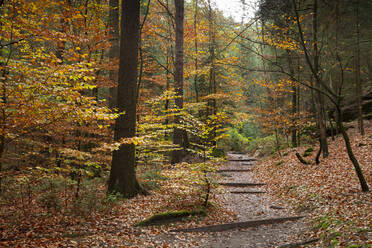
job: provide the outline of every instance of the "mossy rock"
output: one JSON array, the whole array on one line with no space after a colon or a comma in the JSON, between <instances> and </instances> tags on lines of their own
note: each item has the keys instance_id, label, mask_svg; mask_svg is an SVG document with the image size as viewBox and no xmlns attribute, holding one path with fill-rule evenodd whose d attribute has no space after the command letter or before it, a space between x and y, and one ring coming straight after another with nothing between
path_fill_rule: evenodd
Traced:
<instances>
[{"instance_id":1,"label":"mossy rock","mask_svg":"<svg viewBox=\"0 0 372 248\"><path fill-rule=\"evenodd\" d=\"M180 221L188 217L193 216L206 216L207 214L205 210L203 209L200 209L191 211L188 210L172 211L156 214L146 219L135 224L134 226L142 226L159 225L177 221Z\"/></svg>"}]
</instances>

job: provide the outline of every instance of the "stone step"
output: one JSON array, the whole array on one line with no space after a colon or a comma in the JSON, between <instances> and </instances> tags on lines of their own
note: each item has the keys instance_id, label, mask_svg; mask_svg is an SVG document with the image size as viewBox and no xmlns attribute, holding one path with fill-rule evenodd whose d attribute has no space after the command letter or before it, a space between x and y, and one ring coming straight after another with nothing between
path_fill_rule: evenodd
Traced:
<instances>
[{"instance_id":1,"label":"stone step","mask_svg":"<svg viewBox=\"0 0 372 248\"><path fill-rule=\"evenodd\" d=\"M231 194L259 194L266 193L266 191L230 191Z\"/></svg>"},{"instance_id":2,"label":"stone step","mask_svg":"<svg viewBox=\"0 0 372 248\"><path fill-rule=\"evenodd\" d=\"M237 158L229 159L226 161L231 162L246 162L253 161L257 161L257 159L255 158L250 158L246 157L248 158Z\"/></svg>"},{"instance_id":3,"label":"stone step","mask_svg":"<svg viewBox=\"0 0 372 248\"><path fill-rule=\"evenodd\" d=\"M175 230L171 230L171 232L217 232L241 228L257 227L263 225L280 223L288 221L294 221L302 218L305 216L291 216L289 217L285 217L271 218L254 220L250 220L248 221L231 223L215 225L211 225L193 228L179 229Z\"/></svg>"},{"instance_id":4,"label":"stone step","mask_svg":"<svg viewBox=\"0 0 372 248\"><path fill-rule=\"evenodd\" d=\"M217 172L249 172L253 170L250 169L219 169L221 170L217 170Z\"/></svg>"},{"instance_id":5,"label":"stone step","mask_svg":"<svg viewBox=\"0 0 372 248\"><path fill-rule=\"evenodd\" d=\"M240 182L242 183L232 182L220 182L219 185L226 186L237 187L241 187L258 186L262 186L267 184L264 183L248 183Z\"/></svg>"}]
</instances>

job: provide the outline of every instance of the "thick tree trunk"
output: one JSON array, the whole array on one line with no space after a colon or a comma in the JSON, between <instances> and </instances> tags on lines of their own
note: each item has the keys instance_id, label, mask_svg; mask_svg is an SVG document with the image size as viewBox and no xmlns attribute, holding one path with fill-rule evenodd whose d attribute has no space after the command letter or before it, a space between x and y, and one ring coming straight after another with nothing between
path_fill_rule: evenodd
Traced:
<instances>
[{"instance_id":1,"label":"thick tree trunk","mask_svg":"<svg viewBox=\"0 0 372 248\"><path fill-rule=\"evenodd\" d=\"M140 0L122 0L122 13L121 26L119 76L117 106L120 112L125 112L125 114L120 116L116 121L114 138L117 141L123 138L130 138L135 136L136 118L136 92L137 72L138 54L139 32ZM108 193L119 192L125 197L131 197L140 192L140 187L135 174L135 148L134 144L123 144L119 150L113 152L112 164L108 186Z\"/></svg>"},{"instance_id":2,"label":"thick tree trunk","mask_svg":"<svg viewBox=\"0 0 372 248\"><path fill-rule=\"evenodd\" d=\"M181 110L183 107L183 79L184 75L183 70L183 56L184 50L183 52L184 46L183 48L184 38L183 36L184 32L184 26L183 28L184 20L184 0L175 0L175 16L176 30L175 61L175 88L177 97L175 101L177 108ZM184 131L175 126L173 136L173 143L180 147L184 147ZM183 150L174 150L172 154L171 162L172 164L180 162L183 158L184 152ZM178 125L180 124L180 117L176 115L175 120L175 124Z\"/></svg>"},{"instance_id":3,"label":"thick tree trunk","mask_svg":"<svg viewBox=\"0 0 372 248\"><path fill-rule=\"evenodd\" d=\"M109 3L110 10L109 11L109 28L110 40L111 46L109 52L109 57L111 61L119 57L119 0L110 0ZM110 89L109 106L111 109L115 107L116 107L116 105L117 99L116 101L117 93L117 87L111 87ZM109 78L112 82L117 81L117 71L112 69L109 73Z\"/></svg>"}]
</instances>

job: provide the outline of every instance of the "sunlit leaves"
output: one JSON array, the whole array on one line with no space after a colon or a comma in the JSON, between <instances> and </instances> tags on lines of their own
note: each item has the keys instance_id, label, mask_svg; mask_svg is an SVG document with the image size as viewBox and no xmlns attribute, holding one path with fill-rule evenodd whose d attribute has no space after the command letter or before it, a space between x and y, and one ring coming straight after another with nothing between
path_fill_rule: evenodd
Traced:
<instances>
[{"instance_id":1,"label":"sunlit leaves","mask_svg":"<svg viewBox=\"0 0 372 248\"><path fill-rule=\"evenodd\" d=\"M1 28L2 46L0 56L2 77L0 83L2 101L0 106L2 111L1 124L1 133L5 147L8 143L23 144L27 138L29 146L24 155L37 153L49 147L49 151L42 161L27 161L29 166L34 162L53 166L59 156L71 158L59 161L67 165L72 161L77 164L88 162L104 162L107 158L105 154L92 152L91 148L110 141L110 127L118 114L105 107L106 103L95 95L102 87L110 84L102 72L112 67L112 63L107 63L102 55L104 49L109 46L103 17L106 13L106 5L90 2L86 5L70 5L68 1L34 1L13 0L5 1L2 7ZM82 157L83 152L90 155Z\"/></svg>"}]
</instances>

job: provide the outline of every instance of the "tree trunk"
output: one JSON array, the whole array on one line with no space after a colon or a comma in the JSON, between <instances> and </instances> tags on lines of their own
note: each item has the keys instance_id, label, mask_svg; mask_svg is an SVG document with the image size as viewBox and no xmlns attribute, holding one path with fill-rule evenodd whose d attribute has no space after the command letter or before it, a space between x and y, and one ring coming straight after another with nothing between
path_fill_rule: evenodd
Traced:
<instances>
[{"instance_id":1,"label":"tree trunk","mask_svg":"<svg viewBox=\"0 0 372 248\"><path fill-rule=\"evenodd\" d=\"M184 0L175 0L175 21L176 31L175 60L175 88L177 97L175 100L176 106L180 111L183 107L183 60L184 46L183 48L184 38L183 36L184 32L184 26L183 28L184 20ZM183 147L184 139L184 131L177 126L174 128L173 139L173 143L179 146L179 147ZM172 152L171 164L173 164L181 161L184 154L183 150L176 150ZM178 125L180 124L180 116L175 116L175 124Z\"/></svg>"},{"instance_id":2,"label":"tree trunk","mask_svg":"<svg viewBox=\"0 0 372 248\"><path fill-rule=\"evenodd\" d=\"M300 113L301 111L301 106L300 102L301 98L301 87L297 86L297 113ZM300 58L298 55L297 60L297 68L298 80L300 83L301 77L301 71L300 62ZM301 132L297 132L297 146L301 146ZM298 117L297 115L296 117Z\"/></svg>"},{"instance_id":3,"label":"tree trunk","mask_svg":"<svg viewBox=\"0 0 372 248\"><path fill-rule=\"evenodd\" d=\"M5 63L2 62L4 61L0 61L0 66L4 67L1 71L1 75L2 79L1 78L2 83L1 96L1 101L3 106L1 106L0 128L0 194L2 191L2 182L3 176L1 175L3 168L3 157L5 149L5 135L6 131L5 129L7 124L6 105L8 104L7 95L6 81L7 77L7 72L5 68ZM0 58L2 55L2 49L0 49ZM2 26L0 23L0 27Z\"/></svg>"},{"instance_id":4,"label":"tree trunk","mask_svg":"<svg viewBox=\"0 0 372 248\"><path fill-rule=\"evenodd\" d=\"M119 0L110 0L109 3L109 28L110 40L111 46L109 52L109 57L111 61L119 56ZM116 105L117 99L116 101L117 93L117 87L111 87L110 89L109 106L111 109L115 107L116 107ZM109 73L109 77L110 81L114 82L117 81L117 71L113 69L111 69Z\"/></svg>"},{"instance_id":5,"label":"tree trunk","mask_svg":"<svg viewBox=\"0 0 372 248\"><path fill-rule=\"evenodd\" d=\"M342 112L340 106L336 106L338 115L337 118L337 124L338 128L342 134L345 142L345 144L349 158L351 161L353 165L357 175L363 192L368 192L369 188L367 182L364 177L363 173L360 167L359 163L354 155L350 142L349 137L343 125L342 120Z\"/></svg>"},{"instance_id":6,"label":"tree trunk","mask_svg":"<svg viewBox=\"0 0 372 248\"><path fill-rule=\"evenodd\" d=\"M3 186L2 188L3 177L2 173L3 167L3 158L6 146L6 135L7 119L6 109L8 104L7 79L9 73L7 68L8 64L6 62L2 57L4 56L3 52L3 48L1 48L0 51L0 70L1 94L0 98L1 103L0 116L0 194L2 191ZM3 15L3 10L0 8L0 16L1 15ZM3 28L3 23L0 22L0 28ZM0 36L0 42L1 44L3 40ZM0 7L4 3L3 2L2 0L1 3Z\"/></svg>"},{"instance_id":7,"label":"tree trunk","mask_svg":"<svg viewBox=\"0 0 372 248\"><path fill-rule=\"evenodd\" d=\"M172 26L172 22L171 18L172 18L168 13L167 18L167 25L168 37L166 40L166 90L168 91L170 90L171 80L171 66L172 62L174 65L174 52L173 47ZM170 104L170 100L166 98L165 105L165 112L168 113L169 106ZM170 122L168 115L165 122L167 126ZM167 9L169 9L169 1L167 0L166 5ZM165 133L165 138L166 138L170 135L167 133Z\"/></svg>"},{"instance_id":8,"label":"tree trunk","mask_svg":"<svg viewBox=\"0 0 372 248\"><path fill-rule=\"evenodd\" d=\"M291 139L292 147L297 147L297 136L296 123L297 103L297 89L296 85L293 85L292 88L292 103L291 101L292 107L291 111L292 115L292 120L291 135ZM290 50L286 50L287 54L287 59L291 77L295 78L295 74L293 66L293 61L291 55Z\"/></svg>"},{"instance_id":9,"label":"tree trunk","mask_svg":"<svg viewBox=\"0 0 372 248\"><path fill-rule=\"evenodd\" d=\"M324 119L324 100L322 95L318 90L316 94L317 117L320 136L320 147L324 158L328 157L328 146L327 142L326 129ZM314 0L313 23L313 59L314 71L316 74L315 81L317 89L321 89L319 62L318 37L317 39L318 31L318 0Z\"/></svg>"},{"instance_id":10,"label":"tree trunk","mask_svg":"<svg viewBox=\"0 0 372 248\"><path fill-rule=\"evenodd\" d=\"M210 0L208 0L208 5L209 11L208 9L209 29L209 44L210 60L209 83L209 94L215 94L217 90L216 87L216 70L215 61L216 57L215 52L215 30L214 32L215 26L214 28L213 12ZM208 112L207 110L208 115L215 115L217 111L216 110L216 100L214 96L213 98L208 100Z\"/></svg>"},{"instance_id":11,"label":"tree trunk","mask_svg":"<svg viewBox=\"0 0 372 248\"><path fill-rule=\"evenodd\" d=\"M140 26L140 30L139 47L139 74L137 82L136 93L136 103L138 104L140 96L140 89L142 85L143 77L144 62L143 53L142 40L143 28L146 22L146 20L148 16L150 8L151 0L148 0L147 5L146 11L142 22ZM137 119L139 122L139 117L137 116L138 117Z\"/></svg>"},{"instance_id":12,"label":"tree trunk","mask_svg":"<svg viewBox=\"0 0 372 248\"><path fill-rule=\"evenodd\" d=\"M278 130L279 129L275 128L275 133L276 145L276 149L278 153L279 157L282 157L280 150L280 146L279 135Z\"/></svg>"},{"instance_id":13,"label":"tree trunk","mask_svg":"<svg viewBox=\"0 0 372 248\"><path fill-rule=\"evenodd\" d=\"M120 112L126 112L116 120L114 137L117 142L123 138L130 138L135 136L136 120L136 88L137 76L138 54L139 32L140 0L122 0L121 36L120 37L120 56L117 106ZM108 193L119 192L125 197L133 197L141 190L135 174L135 148L134 144L122 144L118 150L113 152L112 164L108 186Z\"/></svg>"},{"instance_id":14,"label":"tree trunk","mask_svg":"<svg viewBox=\"0 0 372 248\"><path fill-rule=\"evenodd\" d=\"M304 160L302 156L297 152L295 154L299 161L303 164L307 165L310 163L308 161Z\"/></svg>"},{"instance_id":15,"label":"tree trunk","mask_svg":"<svg viewBox=\"0 0 372 248\"><path fill-rule=\"evenodd\" d=\"M363 115L362 108L362 89L360 77L360 42L359 11L359 0L356 0L355 13L356 11L356 37L357 41L356 41L355 62L355 68L356 88L356 94L358 110L358 128L362 136L364 133Z\"/></svg>"},{"instance_id":16,"label":"tree trunk","mask_svg":"<svg viewBox=\"0 0 372 248\"><path fill-rule=\"evenodd\" d=\"M195 62L194 60L195 66L194 84L195 92L195 96L196 102L199 102L199 98L198 79L198 38L197 27L198 19L197 21L198 15L198 0L195 0L195 4L194 23L194 39L195 57Z\"/></svg>"},{"instance_id":17,"label":"tree trunk","mask_svg":"<svg viewBox=\"0 0 372 248\"><path fill-rule=\"evenodd\" d=\"M170 62L170 48L167 43L166 54L166 64L167 68L169 68ZM170 87L170 73L168 69L166 72L166 90L169 91ZM165 107L165 113L168 113L169 105L170 102L169 99L166 99L164 109ZM165 125L168 125L169 123L169 118L168 115L165 121ZM165 133L165 137L169 136L168 135L168 133Z\"/></svg>"}]
</instances>

